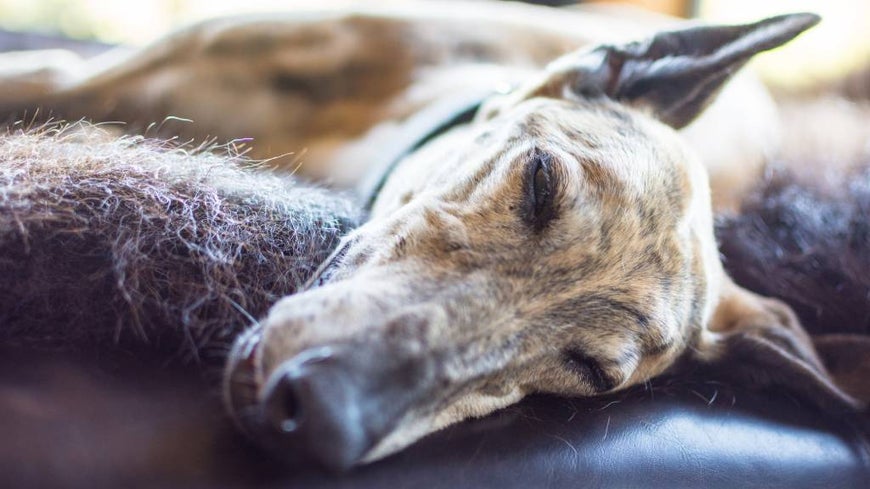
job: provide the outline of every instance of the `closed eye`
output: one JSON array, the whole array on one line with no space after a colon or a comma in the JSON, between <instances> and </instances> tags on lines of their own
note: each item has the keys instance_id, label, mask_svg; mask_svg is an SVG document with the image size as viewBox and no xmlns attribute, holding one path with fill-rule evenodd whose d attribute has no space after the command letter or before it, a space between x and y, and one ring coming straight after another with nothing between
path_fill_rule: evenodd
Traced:
<instances>
[{"instance_id":1,"label":"closed eye","mask_svg":"<svg viewBox=\"0 0 870 489\"><path fill-rule=\"evenodd\" d=\"M604 370L599 362L580 351L576 350L569 350L564 353L564 361L569 370L580 376L591 385L593 389L596 393L609 391L615 387L616 383Z\"/></svg>"},{"instance_id":2,"label":"closed eye","mask_svg":"<svg viewBox=\"0 0 870 489\"><path fill-rule=\"evenodd\" d=\"M524 198L522 207L524 220L536 232L540 232L552 221L555 216L556 173L553 168L554 162L552 155L537 150L532 152L527 163Z\"/></svg>"}]
</instances>

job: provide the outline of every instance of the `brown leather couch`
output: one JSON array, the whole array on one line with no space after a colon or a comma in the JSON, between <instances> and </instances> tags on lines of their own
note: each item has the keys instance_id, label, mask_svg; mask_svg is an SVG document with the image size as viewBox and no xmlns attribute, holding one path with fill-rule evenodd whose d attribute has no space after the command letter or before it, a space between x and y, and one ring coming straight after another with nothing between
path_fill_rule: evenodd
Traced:
<instances>
[{"instance_id":1,"label":"brown leather couch","mask_svg":"<svg viewBox=\"0 0 870 489\"><path fill-rule=\"evenodd\" d=\"M239 436L223 413L213 380L218 371L204 373L149 365L122 356L96 358L7 349L0 352L0 488L82 487L248 488L430 488L663 487L860 488L870 483L870 440L866 421L854 417L828 418L787 397L742 391L717 382L665 379L624 394L588 401L535 397L483 419L462 423L437 433L396 455L345 474L328 474L313 466L274 460Z\"/></svg>"}]
</instances>

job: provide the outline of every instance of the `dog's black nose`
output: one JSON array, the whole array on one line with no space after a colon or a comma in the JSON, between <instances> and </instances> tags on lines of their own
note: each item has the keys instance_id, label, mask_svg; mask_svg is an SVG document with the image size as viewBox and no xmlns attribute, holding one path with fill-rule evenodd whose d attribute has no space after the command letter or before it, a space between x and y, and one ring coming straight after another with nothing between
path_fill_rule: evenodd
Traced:
<instances>
[{"instance_id":1,"label":"dog's black nose","mask_svg":"<svg viewBox=\"0 0 870 489\"><path fill-rule=\"evenodd\" d=\"M404 353L400 348L385 344L368 343L338 347L323 346L302 351L279 365L273 370L259 391L259 422L256 426L267 431L262 441L284 458L312 458L328 468L337 471L346 470L357 464L396 427L397 423L421 400L428 397L435 385L433 359L415 354Z\"/></svg>"},{"instance_id":2,"label":"dog's black nose","mask_svg":"<svg viewBox=\"0 0 870 489\"><path fill-rule=\"evenodd\" d=\"M345 470L357 463L373 443L372 420L368 417L364 386L341 358L328 349L322 348L304 352L283 364L274 372L265 385L261 399L262 415L268 429L277 434L280 444L290 452L303 454L314 458L328 468L335 470Z\"/></svg>"}]
</instances>

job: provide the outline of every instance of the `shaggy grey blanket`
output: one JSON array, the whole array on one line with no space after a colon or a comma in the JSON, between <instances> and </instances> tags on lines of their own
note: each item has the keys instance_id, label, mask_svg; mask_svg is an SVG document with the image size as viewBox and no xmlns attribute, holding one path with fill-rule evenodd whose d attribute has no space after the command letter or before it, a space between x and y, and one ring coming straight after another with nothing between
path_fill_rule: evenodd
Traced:
<instances>
[{"instance_id":1,"label":"shaggy grey blanket","mask_svg":"<svg viewBox=\"0 0 870 489\"><path fill-rule=\"evenodd\" d=\"M238 331L263 315L275 299L296 292L337 243L340 236L358 223L359 215L349 199L284 177L257 171L254 164L232 154L222 155L131 137L116 138L92 127L68 128L50 127L34 132L14 132L0 137L0 344L87 349L113 349L160 352L174 358L220 361Z\"/></svg>"}]
</instances>

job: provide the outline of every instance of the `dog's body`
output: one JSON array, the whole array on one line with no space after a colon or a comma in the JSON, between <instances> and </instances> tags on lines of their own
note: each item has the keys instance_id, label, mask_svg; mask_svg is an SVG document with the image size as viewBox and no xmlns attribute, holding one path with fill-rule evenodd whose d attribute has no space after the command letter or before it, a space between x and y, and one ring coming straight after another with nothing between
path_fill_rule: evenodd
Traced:
<instances>
[{"instance_id":1,"label":"dog's body","mask_svg":"<svg viewBox=\"0 0 870 489\"><path fill-rule=\"evenodd\" d=\"M244 17L211 21L189 27L140 51L123 50L85 61L64 53L7 56L0 64L6 90L0 96L0 113L16 113L25 119L36 106L61 118L125 122L127 131L197 141L213 137L220 142L244 140L253 158L270 159L274 167L349 188L360 183L377 167L407 150L427 129L472 103L521 83L557 57L583 46L637 39L686 22L633 10L575 9L556 10L519 4L476 3L472 6L429 2L381 6L361 5L263 17ZM712 174L715 207L732 207L758 175L762 162L776 149L778 138L775 108L763 86L749 74L736 78L706 113L682 133Z\"/></svg>"},{"instance_id":2,"label":"dog's body","mask_svg":"<svg viewBox=\"0 0 870 489\"><path fill-rule=\"evenodd\" d=\"M737 287L723 271L713 236L709 173L715 207L727 209L754 179L777 136L771 102L761 87L748 78L723 85L753 54L785 43L818 20L810 15L784 16L745 26L699 28L660 33L646 42L589 47L644 36L670 22L648 19L642 23L591 13L475 3L470 11L442 4L421 15L396 9L311 15L299 20L238 20L203 24L171 37L122 62L77 77L66 67L27 89L36 95L0 100L11 113L41 105L64 116L126 121L153 134L239 139L252 137L255 156L299 155L275 165L349 185L377 167L389 166L368 223L350 235L317 275L322 286L278 302L264 322L240 339L226 371L229 407L245 429L284 452L298 447L332 467L344 467L385 456L437 428L511 404L531 392L595 395L625 388L682 365L727 366L731 377L756 384L785 386L828 409L860 406L830 380L789 308ZM475 120L433 137L445 121L481 102Z\"/></svg>"}]
</instances>

